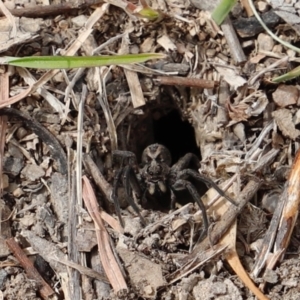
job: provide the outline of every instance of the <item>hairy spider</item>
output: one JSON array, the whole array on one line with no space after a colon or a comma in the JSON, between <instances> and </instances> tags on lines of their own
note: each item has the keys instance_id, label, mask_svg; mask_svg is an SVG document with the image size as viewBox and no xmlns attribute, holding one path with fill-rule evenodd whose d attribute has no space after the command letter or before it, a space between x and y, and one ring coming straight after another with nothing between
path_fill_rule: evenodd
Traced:
<instances>
[{"instance_id":1,"label":"hairy spider","mask_svg":"<svg viewBox=\"0 0 300 300\"><path fill-rule=\"evenodd\" d=\"M115 173L112 196L117 214L121 224L124 228L124 224L121 215L119 200L117 196L117 190L121 180L125 191L125 196L127 201L139 216L143 224L146 225L146 221L142 216L139 209L132 196L132 190L141 201L141 206L146 206L149 200L154 201L163 201L162 206L168 206L169 209L173 209L176 201L176 191L187 190L193 199L198 205L202 212L203 220L204 234L208 229L208 219L205 207L195 186L192 182L203 182L207 185L214 188L219 194L235 205L234 201L229 197L210 179L200 174L196 170L200 169L200 164L196 155L189 153L180 158L177 163L171 166L171 155L168 149L164 146L160 144L153 144L145 148L142 155L141 162L141 168L137 168L137 162L135 154L129 151L125 151L117 150L113 152L113 161L118 162L119 167Z\"/></svg>"}]
</instances>

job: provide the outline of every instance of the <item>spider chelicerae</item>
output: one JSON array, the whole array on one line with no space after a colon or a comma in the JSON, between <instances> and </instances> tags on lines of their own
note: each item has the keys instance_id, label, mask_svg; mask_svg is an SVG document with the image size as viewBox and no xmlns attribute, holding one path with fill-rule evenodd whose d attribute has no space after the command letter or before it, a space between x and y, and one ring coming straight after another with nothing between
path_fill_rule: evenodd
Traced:
<instances>
[{"instance_id":1,"label":"spider chelicerae","mask_svg":"<svg viewBox=\"0 0 300 300\"><path fill-rule=\"evenodd\" d=\"M169 150L164 146L160 144L153 144L145 148L142 154L140 169L137 166L137 160L134 152L118 150L113 151L113 161L119 166L115 172L112 196L117 214L121 224L124 228L124 223L121 215L119 199L117 195L118 187L122 182L125 192L125 197L129 205L131 205L140 218L144 226L147 223L141 214L138 205L134 202L132 190L140 200L141 198L141 205L145 207L148 203L151 208L154 202L164 207L168 206L172 210L175 206L177 191L187 190L193 199L198 205L202 212L203 220L203 233L206 234L208 229L209 223L205 207L197 190L193 182L204 182L207 186L212 187L222 196L235 205L237 204L221 189L210 179L203 175L199 174L200 162L195 154L188 153L178 160L178 162L171 166L171 155Z\"/></svg>"}]
</instances>

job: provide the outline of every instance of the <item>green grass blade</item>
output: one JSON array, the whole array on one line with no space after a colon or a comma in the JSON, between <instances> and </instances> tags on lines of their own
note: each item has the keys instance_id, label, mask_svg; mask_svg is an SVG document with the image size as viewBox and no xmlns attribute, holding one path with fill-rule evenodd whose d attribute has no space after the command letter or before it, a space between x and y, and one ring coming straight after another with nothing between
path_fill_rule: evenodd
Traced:
<instances>
[{"instance_id":1,"label":"green grass blade","mask_svg":"<svg viewBox=\"0 0 300 300\"><path fill-rule=\"evenodd\" d=\"M144 8L138 12L138 15L143 18L147 18L147 19L152 21L156 20L161 17L162 14L157 11L152 9L149 7L145 8Z\"/></svg>"},{"instance_id":2,"label":"green grass blade","mask_svg":"<svg viewBox=\"0 0 300 300\"><path fill-rule=\"evenodd\" d=\"M237 0L222 0L220 4L213 10L212 15L212 19L219 25L222 23L229 13L235 4L236 4Z\"/></svg>"},{"instance_id":3,"label":"green grass blade","mask_svg":"<svg viewBox=\"0 0 300 300\"><path fill-rule=\"evenodd\" d=\"M165 55L156 53L147 53L143 54L131 54L125 55L103 56L36 56L17 58L19 57L1 57L2 64L3 63L14 66L29 68L40 69L65 69L87 67L94 67L108 65L115 65L124 64L139 63L144 62L151 59L160 59L165 57Z\"/></svg>"},{"instance_id":4,"label":"green grass blade","mask_svg":"<svg viewBox=\"0 0 300 300\"><path fill-rule=\"evenodd\" d=\"M300 76L300 66L297 67L289 72L285 74L280 76L273 79L272 82L277 83L278 83L293 79Z\"/></svg>"}]
</instances>

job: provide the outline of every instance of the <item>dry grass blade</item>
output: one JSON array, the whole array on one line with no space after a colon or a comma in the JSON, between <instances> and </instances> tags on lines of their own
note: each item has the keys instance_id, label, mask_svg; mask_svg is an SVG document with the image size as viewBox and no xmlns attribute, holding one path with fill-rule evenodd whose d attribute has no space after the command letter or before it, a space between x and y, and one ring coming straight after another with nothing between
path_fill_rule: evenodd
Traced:
<instances>
[{"instance_id":1,"label":"dry grass blade","mask_svg":"<svg viewBox=\"0 0 300 300\"><path fill-rule=\"evenodd\" d=\"M255 264L253 268L252 275L256 278L264 267L271 251L273 247L276 236L277 231L282 213L283 208L285 201L287 197L286 188L285 190L281 196L281 200L277 205L276 209L274 213L268 230L265 235L263 242L259 250L259 253L256 259L256 260Z\"/></svg>"},{"instance_id":2,"label":"dry grass blade","mask_svg":"<svg viewBox=\"0 0 300 300\"><path fill-rule=\"evenodd\" d=\"M252 272L254 276L258 276L263 267L265 266L267 259L269 259L269 264L265 267L268 269L273 269L276 263L281 260L289 244L292 233L299 213L298 209L300 202L300 188L299 190L300 182L300 151L298 151L290 173L289 180L285 186L281 196L281 200L278 204L267 233L260 249L260 254L258 257ZM274 244L274 249L272 257L270 259L269 254Z\"/></svg>"},{"instance_id":3,"label":"dry grass blade","mask_svg":"<svg viewBox=\"0 0 300 300\"><path fill-rule=\"evenodd\" d=\"M19 101L26 97L30 92L31 90L31 88L26 89L26 90L19 94L10 98L9 97L9 92L8 94L9 88L9 76L7 72L6 73L0 74L0 92L1 96L0 109L6 107Z\"/></svg>"},{"instance_id":4,"label":"dry grass blade","mask_svg":"<svg viewBox=\"0 0 300 300\"><path fill-rule=\"evenodd\" d=\"M171 284L185 277L193 271L204 265L207 262L218 256L226 250L226 246L222 245L218 245L210 249L208 249L201 253L197 254L197 255L194 260L193 260L189 262L180 269L175 272L168 277L169 283L170 284Z\"/></svg>"},{"instance_id":5,"label":"dry grass blade","mask_svg":"<svg viewBox=\"0 0 300 300\"><path fill-rule=\"evenodd\" d=\"M11 24L12 26L11 38L15 38L17 34L17 29L16 20L11 13L4 4L2 0L0 2L0 9L2 12L6 17Z\"/></svg>"},{"instance_id":6,"label":"dry grass blade","mask_svg":"<svg viewBox=\"0 0 300 300\"><path fill-rule=\"evenodd\" d=\"M100 171L99 169L89 154L83 154L83 162L86 169L92 177L96 184L104 195L105 195L105 199L111 199L112 189L112 188Z\"/></svg>"},{"instance_id":7,"label":"dry grass blade","mask_svg":"<svg viewBox=\"0 0 300 300\"><path fill-rule=\"evenodd\" d=\"M15 241L13 237L10 239L6 240L8 246L20 263L25 270L28 276L32 279L39 283L41 287L40 288L39 290L41 295L43 299L49 299L49 295L50 296L54 294L54 292L52 289L47 283L41 276L35 268L32 262L26 255Z\"/></svg>"},{"instance_id":8,"label":"dry grass blade","mask_svg":"<svg viewBox=\"0 0 300 300\"><path fill-rule=\"evenodd\" d=\"M3 168L3 164L4 151L5 141L5 135L7 124L7 117L5 116L0 116L0 175L2 178ZM5 103L9 96L8 94L9 88L9 78L8 73L2 73L4 74L0 74L0 96L1 94L0 101L1 101L0 106L0 108L3 101ZM3 186L3 182L1 179L0 186L0 198L2 198Z\"/></svg>"},{"instance_id":9,"label":"dry grass blade","mask_svg":"<svg viewBox=\"0 0 300 300\"><path fill-rule=\"evenodd\" d=\"M255 296L260 300L268 300L269 298L264 295L253 282L244 268L240 260L236 250L236 234L237 226L236 222L235 222L224 237L220 242L219 245L225 245L227 248L225 254L225 258L231 267L240 279Z\"/></svg>"},{"instance_id":10,"label":"dry grass blade","mask_svg":"<svg viewBox=\"0 0 300 300\"><path fill-rule=\"evenodd\" d=\"M107 232L103 222L100 216L98 205L94 192L87 177L85 175L83 178L83 198L86 206L90 215L95 223L96 233L98 243L98 247L101 261L106 274L115 292L127 290L127 286L124 278L116 260L114 256L110 245L109 236Z\"/></svg>"},{"instance_id":11,"label":"dry grass blade","mask_svg":"<svg viewBox=\"0 0 300 300\"><path fill-rule=\"evenodd\" d=\"M297 154L294 161L289 178L287 186L287 198L285 203L283 209L282 215L280 221L279 228L275 242L275 252L279 251L286 250L289 244L292 232L294 228L298 215L299 211L300 197L300 188L299 190L300 182L300 151L298 150ZM283 258L281 256L279 259Z\"/></svg>"},{"instance_id":12,"label":"dry grass blade","mask_svg":"<svg viewBox=\"0 0 300 300\"><path fill-rule=\"evenodd\" d=\"M98 20L103 16L108 9L109 8L109 4L103 4L102 6L96 9L90 17L85 26L84 31L80 33L80 34L75 41L67 51L65 51L64 55L71 56L75 54L80 48L85 41L92 32L93 31L93 27ZM57 70L53 70L49 71L40 78L33 87L33 91L37 90L40 87L44 86L47 81L48 81L55 75L60 71L56 69Z\"/></svg>"},{"instance_id":13,"label":"dry grass blade","mask_svg":"<svg viewBox=\"0 0 300 300\"><path fill-rule=\"evenodd\" d=\"M180 263L185 264L194 259L197 253L201 253L209 249L213 245L217 244L235 221L238 214L242 211L244 207L248 202L256 193L260 186L260 182L257 180L250 180L239 195L239 203L238 207L233 206L235 205L230 205L228 209L223 213L221 221L217 222L209 234L209 237L207 237L199 244L194 248L193 252L182 259Z\"/></svg>"},{"instance_id":14,"label":"dry grass blade","mask_svg":"<svg viewBox=\"0 0 300 300\"><path fill-rule=\"evenodd\" d=\"M95 69L99 72L98 91L99 92L98 99L104 114L107 125L107 128L109 133L112 151L118 149L118 141L116 127L112 116L107 97L105 86L105 77L102 78L102 74L100 68Z\"/></svg>"},{"instance_id":15,"label":"dry grass blade","mask_svg":"<svg viewBox=\"0 0 300 300\"><path fill-rule=\"evenodd\" d=\"M126 76L128 84L130 90L132 103L134 108L137 108L142 106L146 104L140 82L138 76L136 72L124 69L124 72Z\"/></svg>"},{"instance_id":16,"label":"dry grass blade","mask_svg":"<svg viewBox=\"0 0 300 300\"><path fill-rule=\"evenodd\" d=\"M231 267L239 277L242 282L246 285L259 300L268 300L269 298L264 295L257 287L253 282L246 271L245 270L241 263L235 248L230 251L226 253L226 259L229 264Z\"/></svg>"},{"instance_id":17,"label":"dry grass blade","mask_svg":"<svg viewBox=\"0 0 300 300\"><path fill-rule=\"evenodd\" d=\"M3 166L4 152L5 142L7 123L7 116L0 116L0 198L1 202L0 209L0 231L1 235L0 236L0 240L1 248L3 249L2 251L4 254L5 248L7 252L9 252L6 246L5 247L5 243L4 239L9 237L8 236L4 237L5 233L5 229L7 226L10 227L8 223L3 219L7 217L5 212L8 208L5 207L5 205L2 205L3 193L4 186L3 179L4 174L3 173ZM6 73L0 74L0 101L1 101L0 105L8 99L9 95L8 93L9 89L9 77L7 71Z\"/></svg>"},{"instance_id":18,"label":"dry grass blade","mask_svg":"<svg viewBox=\"0 0 300 300\"><path fill-rule=\"evenodd\" d=\"M46 88L44 87L38 87L37 91L51 106L56 111L57 111L62 117L65 112L64 111L64 106L53 94L53 93L48 92ZM34 86L37 82L33 75L30 73L28 69L20 68L16 68L18 73L29 86Z\"/></svg>"},{"instance_id":19,"label":"dry grass blade","mask_svg":"<svg viewBox=\"0 0 300 300\"><path fill-rule=\"evenodd\" d=\"M123 234L124 230L121 226L118 220L115 219L110 215L104 211L100 211L100 215L103 220L108 224L116 231Z\"/></svg>"}]
</instances>

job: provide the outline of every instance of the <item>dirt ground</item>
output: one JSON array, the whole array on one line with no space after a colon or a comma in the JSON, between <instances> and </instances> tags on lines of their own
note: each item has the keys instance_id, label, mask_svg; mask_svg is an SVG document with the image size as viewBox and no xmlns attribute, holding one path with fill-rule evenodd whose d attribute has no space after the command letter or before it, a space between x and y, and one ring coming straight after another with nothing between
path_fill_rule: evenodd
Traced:
<instances>
[{"instance_id":1,"label":"dirt ground","mask_svg":"<svg viewBox=\"0 0 300 300\"><path fill-rule=\"evenodd\" d=\"M74 55L83 56L147 53L164 53L166 58L139 64L61 70L27 69L2 66L0 74L1 184L0 287L1 299L164 299L168 300L245 299L300 299L299 224L298 220L300 156L298 152L300 131L300 98L299 77L280 84L272 80L298 66L300 50L286 47L266 33L253 14L248 0L239 0L221 26L217 26L211 18L211 12L219 1L177 0L128 2L124 1L21 1L0 2L0 48L3 57ZM254 1L257 11L271 31L283 40L295 46L300 46L300 1L285 1ZM157 183L162 195L167 190L164 200L151 192L155 188L142 177L151 174L149 157L142 156L144 148L156 143L164 145L170 152L172 169L166 173L170 181ZM182 169L191 169L180 173L178 160L191 152L198 161ZM159 15L153 20L142 17L140 11L148 6ZM208 221L208 230L205 236L205 214L198 208L204 203ZM171 209L172 187L176 189L176 206ZM122 218L116 214L114 198L119 200ZM126 198L139 204L137 209L127 204Z\"/></svg>"}]
</instances>

